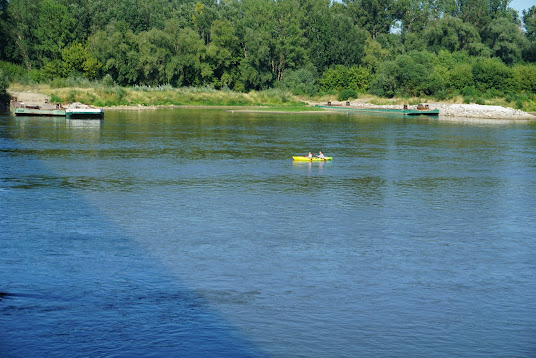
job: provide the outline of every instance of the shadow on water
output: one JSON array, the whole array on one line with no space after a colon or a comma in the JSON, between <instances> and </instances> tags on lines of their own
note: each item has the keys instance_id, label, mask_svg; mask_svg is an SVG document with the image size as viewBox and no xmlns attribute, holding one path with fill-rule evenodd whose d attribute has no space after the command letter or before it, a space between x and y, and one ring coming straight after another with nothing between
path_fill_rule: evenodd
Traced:
<instances>
[{"instance_id":1,"label":"shadow on water","mask_svg":"<svg viewBox=\"0 0 536 358\"><path fill-rule=\"evenodd\" d=\"M0 302L0 356L23 357L32 356L175 356L380 357L491 356L532 356L536 318L530 297L534 297L535 203L531 190L536 184L535 125L500 125L453 123L436 120L357 116L291 116L231 114L206 110L160 110L153 112L113 112L101 123L68 123L64 120L0 119L0 292L8 293ZM334 162L294 164L290 155L320 150L334 156Z\"/></svg>"},{"instance_id":2,"label":"shadow on water","mask_svg":"<svg viewBox=\"0 0 536 358\"><path fill-rule=\"evenodd\" d=\"M204 299L184 285L175 276L171 276L132 239L87 202L84 197L68 186L30 186L10 185L21 176L59 177L43 165L34 154L26 154L22 160L10 153L27 150L10 137L5 128L0 133L0 207L8 209L0 212L2 227L0 246L2 280L0 288L0 355L12 357L46 356L51 357L74 356L160 356L203 357L261 357L266 355L216 312Z\"/></svg>"}]
</instances>

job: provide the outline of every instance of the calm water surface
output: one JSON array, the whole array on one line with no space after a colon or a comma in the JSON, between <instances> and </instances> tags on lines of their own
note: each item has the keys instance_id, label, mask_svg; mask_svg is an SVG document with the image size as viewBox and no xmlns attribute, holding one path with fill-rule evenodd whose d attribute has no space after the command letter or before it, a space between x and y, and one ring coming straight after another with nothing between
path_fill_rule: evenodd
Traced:
<instances>
[{"instance_id":1,"label":"calm water surface","mask_svg":"<svg viewBox=\"0 0 536 358\"><path fill-rule=\"evenodd\" d=\"M532 123L446 121L428 118L296 114L288 115L232 113L219 110L160 110L148 112L107 112L105 121L0 117L0 292L8 293L0 301L0 355L6 357L536 357L536 125ZM331 163L292 163L291 155L320 150L335 158Z\"/></svg>"}]
</instances>

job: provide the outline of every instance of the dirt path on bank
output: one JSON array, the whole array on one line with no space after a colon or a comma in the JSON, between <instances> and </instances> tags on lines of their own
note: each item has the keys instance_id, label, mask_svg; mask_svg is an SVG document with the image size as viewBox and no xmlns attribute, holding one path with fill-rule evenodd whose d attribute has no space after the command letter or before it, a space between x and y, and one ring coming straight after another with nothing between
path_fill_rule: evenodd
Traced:
<instances>
[{"instance_id":1,"label":"dirt path on bank","mask_svg":"<svg viewBox=\"0 0 536 358\"><path fill-rule=\"evenodd\" d=\"M40 104L45 102L45 100L50 100L50 96L37 93L25 92L16 91L8 90L8 93L13 97L17 99L17 101L32 105L36 104Z\"/></svg>"}]
</instances>

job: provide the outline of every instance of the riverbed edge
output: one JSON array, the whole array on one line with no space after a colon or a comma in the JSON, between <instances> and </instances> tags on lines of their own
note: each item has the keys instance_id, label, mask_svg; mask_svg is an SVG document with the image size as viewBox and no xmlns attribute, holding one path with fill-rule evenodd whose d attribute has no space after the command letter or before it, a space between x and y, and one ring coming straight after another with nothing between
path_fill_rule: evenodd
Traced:
<instances>
[{"instance_id":1,"label":"riverbed edge","mask_svg":"<svg viewBox=\"0 0 536 358\"><path fill-rule=\"evenodd\" d=\"M516 109L494 105L464 104L456 104L436 102L426 102L430 109L439 109L439 117L453 118L480 119L536 120L536 115ZM154 110L162 108L173 108L220 109L235 112L251 112L297 114L305 114L340 113L340 109L334 110L327 109L321 110L317 109L316 105L326 105L325 103L321 103L306 101L307 106L312 110L286 111L281 105L272 110L267 106L237 106L183 105L161 105L147 106L139 104L133 105L106 106L101 108L108 110ZM337 106L344 106L349 105L354 108L397 109L403 109L403 105L375 105L362 100L357 100L353 101L334 101L330 104ZM24 96L26 101L31 102L32 99L41 100L46 97L50 100L49 96L38 93L7 91L20 96ZM418 105L409 105L408 109L416 109Z\"/></svg>"}]
</instances>

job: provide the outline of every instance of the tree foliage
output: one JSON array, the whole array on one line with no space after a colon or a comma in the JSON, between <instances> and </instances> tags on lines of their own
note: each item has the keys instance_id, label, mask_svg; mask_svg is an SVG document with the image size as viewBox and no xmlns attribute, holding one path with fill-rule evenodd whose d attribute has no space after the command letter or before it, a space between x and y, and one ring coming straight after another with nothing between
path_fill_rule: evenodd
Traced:
<instances>
[{"instance_id":1,"label":"tree foliage","mask_svg":"<svg viewBox=\"0 0 536 358\"><path fill-rule=\"evenodd\" d=\"M334 2L327 0L119 0L111 2L103 0L0 0L0 60L18 68L3 66L10 77L25 74L34 81L59 77L82 76L127 86L138 85L207 86L245 91L279 87L310 95L322 91L354 90L358 93L369 91L385 96L455 93L470 87L478 91L492 89L504 92L517 88L523 91L534 91L533 83L523 77L531 74L536 61L536 6L519 15L509 7L510 0L348 0Z\"/></svg>"}]
</instances>

